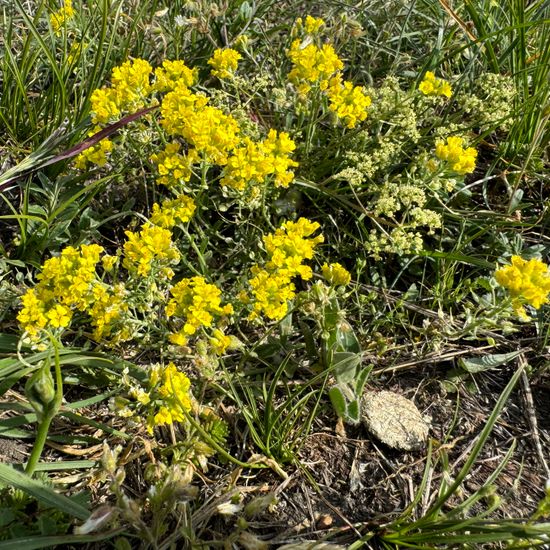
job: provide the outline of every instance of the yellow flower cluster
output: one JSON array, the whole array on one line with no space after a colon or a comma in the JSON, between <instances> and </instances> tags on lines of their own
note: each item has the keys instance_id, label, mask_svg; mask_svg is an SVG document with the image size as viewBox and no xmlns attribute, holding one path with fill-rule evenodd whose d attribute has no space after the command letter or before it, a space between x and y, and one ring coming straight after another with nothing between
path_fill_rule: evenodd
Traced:
<instances>
[{"instance_id":1,"label":"yellow flower cluster","mask_svg":"<svg viewBox=\"0 0 550 550\"><path fill-rule=\"evenodd\" d=\"M450 84L445 79L437 78L433 72L428 71L425 75L423 80L419 85L419 89L424 95L435 96L444 96L448 98L452 97L452 90Z\"/></svg>"},{"instance_id":2,"label":"yellow flower cluster","mask_svg":"<svg viewBox=\"0 0 550 550\"><path fill-rule=\"evenodd\" d=\"M170 136L181 136L201 154L207 161L220 165L226 165L229 152L239 144L240 138L240 129L235 119L230 115L226 115L220 109L208 105L208 97L192 93L189 89L184 86L180 86L165 96L161 106L161 113L163 117L161 124Z\"/></svg>"},{"instance_id":3,"label":"yellow flower cluster","mask_svg":"<svg viewBox=\"0 0 550 550\"><path fill-rule=\"evenodd\" d=\"M93 91L91 97L91 106L92 114L91 116L93 123L104 124L119 116L121 112L118 103L116 91L110 88L101 88Z\"/></svg>"},{"instance_id":4,"label":"yellow flower cluster","mask_svg":"<svg viewBox=\"0 0 550 550\"><path fill-rule=\"evenodd\" d=\"M307 15L304 21L300 16L296 21L296 29L299 31L303 30L307 34L314 34L318 33L322 26L326 25L322 18L317 18Z\"/></svg>"},{"instance_id":5,"label":"yellow flower cluster","mask_svg":"<svg viewBox=\"0 0 550 550\"><path fill-rule=\"evenodd\" d=\"M75 13L74 9L72 5L72 0L64 0L64 5L58 10L50 15L50 23L55 34L60 35L62 29L66 23L74 17Z\"/></svg>"},{"instance_id":6,"label":"yellow flower cluster","mask_svg":"<svg viewBox=\"0 0 550 550\"><path fill-rule=\"evenodd\" d=\"M238 62L241 58L240 53L233 49L229 48L223 49L216 49L212 57L208 61L207 63L212 66L211 74L221 79L228 79L233 77L233 75L237 68Z\"/></svg>"},{"instance_id":7,"label":"yellow flower cluster","mask_svg":"<svg viewBox=\"0 0 550 550\"><path fill-rule=\"evenodd\" d=\"M161 125L172 140L166 145L164 150L151 156L151 161L157 165L158 172L157 183L176 188L191 179L194 166L202 162L226 168L221 175L221 184L242 191L252 182L263 183L268 176L272 177L275 187L288 187L294 176L292 169L298 165L290 156L297 146L285 131L280 133L272 129L264 140L257 143L243 136L238 123L234 117L209 104L209 98L202 93L194 93L190 89L197 81L198 69L189 69L182 60L166 61L153 72L149 62L139 59L127 62L113 70L111 86L95 90L92 94L92 120L98 124L104 124L117 117L126 109L136 109L142 106L146 98L155 92L165 93L160 106ZM84 152L77 160L77 167L84 168L89 161L104 166L107 154L112 148L112 143L104 139L100 144ZM210 63L217 70L235 70L239 55L235 50L225 49L216 51ZM179 137L186 141L185 145L180 144Z\"/></svg>"},{"instance_id":8,"label":"yellow flower cluster","mask_svg":"<svg viewBox=\"0 0 550 550\"><path fill-rule=\"evenodd\" d=\"M210 327L215 317L232 314L234 308L229 304L221 306L221 290L214 285L207 283L203 277L197 276L183 279L170 289L172 297L166 306L165 311L167 317L179 317L184 319L184 323L181 329L170 336L170 341L175 344L183 346L187 343L187 338L195 333L201 327Z\"/></svg>"},{"instance_id":9,"label":"yellow flower cluster","mask_svg":"<svg viewBox=\"0 0 550 550\"><path fill-rule=\"evenodd\" d=\"M184 223L189 221L195 212L196 206L192 198L182 194L174 199L167 199L162 202L162 206L159 206L157 203L153 204L152 213L150 217L150 223L166 229L170 229L180 222Z\"/></svg>"},{"instance_id":10,"label":"yellow flower cluster","mask_svg":"<svg viewBox=\"0 0 550 550\"><path fill-rule=\"evenodd\" d=\"M342 74L343 64L331 44L324 44L320 47L311 42L312 36L316 34L324 23L322 20L307 16L305 25L303 25L300 18L297 22L297 30L303 29L307 35L303 41L299 39L294 40L287 55L294 65L288 76L289 81L295 85L300 95L304 96L309 93L313 86L318 86L319 90L324 91L329 100L329 107L350 129L367 118L367 109L371 104L371 99L361 86L354 86L351 81L343 81Z\"/></svg>"},{"instance_id":11,"label":"yellow flower cluster","mask_svg":"<svg viewBox=\"0 0 550 550\"><path fill-rule=\"evenodd\" d=\"M126 231L127 240L124 244L124 255L123 266L127 269L130 274L136 274L145 277L149 275L155 267L155 275L160 267L160 272L166 279L171 279L174 274L169 265L178 263L180 259L179 253L171 240L172 234L170 230L150 223L145 223L139 232Z\"/></svg>"},{"instance_id":12,"label":"yellow flower cluster","mask_svg":"<svg viewBox=\"0 0 550 550\"><path fill-rule=\"evenodd\" d=\"M120 66L113 69L111 78L112 84L112 89L116 90L118 104L123 108L130 108L136 109L143 106L143 99L149 96L152 90L150 79L153 68L146 60L140 59L128 60Z\"/></svg>"},{"instance_id":13,"label":"yellow flower cluster","mask_svg":"<svg viewBox=\"0 0 550 550\"><path fill-rule=\"evenodd\" d=\"M190 87L196 84L198 79L198 68L191 69L187 67L183 60L174 60L176 61L164 60L161 68L160 66L154 70L155 78L154 89L160 92L166 92L174 90L178 86L182 85L186 87Z\"/></svg>"},{"instance_id":14,"label":"yellow flower cluster","mask_svg":"<svg viewBox=\"0 0 550 550\"><path fill-rule=\"evenodd\" d=\"M332 45L326 43L320 47L312 43L307 44L307 42L297 39L292 42L291 47L287 54L294 66L288 76L289 81L293 83L301 94L307 94L310 90L312 85L318 85L322 90L328 87L329 80L335 73L343 68L343 63L336 53Z\"/></svg>"},{"instance_id":15,"label":"yellow flower cluster","mask_svg":"<svg viewBox=\"0 0 550 550\"><path fill-rule=\"evenodd\" d=\"M542 261L537 259L525 260L519 256L512 256L510 265L502 267L495 272L495 277L498 283L509 291L511 296L514 309L519 316L523 319L529 319L523 306L524 304L528 304L537 309L548 302L548 296L550 292L550 274L548 270L548 266Z\"/></svg>"},{"instance_id":16,"label":"yellow flower cluster","mask_svg":"<svg viewBox=\"0 0 550 550\"><path fill-rule=\"evenodd\" d=\"M330 284L334 286L341 285L348 285L351 281L351 276L349 272L339 263L333 263L329 264L325 263L322 267L322 272L323 276Z\"/></svg>"},{"instance_id":17,"label":"yellow flower cluster","mask_svg":"<svg viewBox=\"0 0 550 550\"><path fill-rule=\"evenodd\" d=\"M288 187L294 176L294 172L288 169L299 165L288 156L297 148L294 142L285 131L278 134L276 130L271 129L263 142L256 143L248 138L244 139L242 145L234 149L222 173L221 184L243 192L248 184L254 182L264 182L266 177L272 175L274 176L274 183L276 187Z\"/></svg>"},{"instance_id":18,"label":"yellow flower cluster","mask_svg":"<svg viewBox=\"0 0 550 550\"><path fill-rule=\"evenodd\" d=\"M348 128L354 128L358 123L366 119L367 115L367 109L371 104L371 98L365 94L364 89L360 86L354 86L352 82L348 81L342 82L340 73L331 80L330 84L326 92L330 102L329 108L346 124Z\"/></svg>"},{"instance_id":19,"label":"yellow flower cluster","mask_svg":"<svg viewBox=\"0 0 550 550\"><path fill-rule=\"evenodd\" d=\"M82 245L79 250L71 246L65 248L59 256L51 258L44 263L41 274L37 276L39 281L35 287L28 290L22 298L22 309L18 315L18 321L32 339L38 340L42 329L68 327L75 310L88 313L92 319L92 324L96 327L95 338L109 333L111 326L121 315L125 308L122 289L117 289L116 293L110 293L107 286L98 279L96 270L103 248L98 245L91 245Z\"/></svg>"},{"instance_id":20,"label":"yellow flower cluster","mask_svg":"<svg viewBox=\"0 0 550 550\"><path fill-rule=\"evenodd\" d=\"M226 335L219 329L213 329L212 336L209 341L212 348L215 353L219 355L223 355L227 349L231 346L232 342L231 337Z\"/></svg>"},{"instance_id":21,"label":"yellow flower cluster","mask_svg":"<svg viewBox=\"0 0 550 550\"><path fill-rule=\"evenodd\" d=\"M152 393L156 406L160 405L157 413L149 416L148 421L148 427L150 432L152 432L153 427L178 422L182 422L186 419L184 413L191 410L192 406L190 392L191 383L188 377L183 373L178 370L174 363L170 362L164 369L157 367L153 367L150 379L150 383L154 388L150 393L143 392L133 396L143 404L148 404L151 400Z\"/></svg>"},{"instance_id":22,"label":"yellow flower cluster","mask_svg":"<svg viewBox=\"0 0 550 550\"><path fill-rule=\"evenodd\" d=\"M447 162L451 170L458 174L462 175L474 172L477 155L477 151L473 147L463 148L463 138L454 136L456 137L448 137L446 143L440 140L436 144L436 155L439 159Z\"/></svg>"},{"instance_id":23,"label":"yellow flower cluster","mask_svg":"<svg viewBox=\"0 0 550 550\"><path fill-rule=\"evenodd\" d=\"M90 147L77 156L74 162L76 168L80 170L85 170L88 164L91 163L101 167L105 165L107 161L107 154L113 150L114 146L113 142L106 138L97 143L97 145ZM92 136L101 129L97 127L88 133L88 136Z\"/></svg>"},{"instance_id":24,"label":"yellow flower cluster","mask_svg":"<svg viewBox=\"0 0 550 550\"><path fill-rule=\"evenodd\" d=\"M92 324L94 328L93 336L94 340L99 341L110 335L116 322L121 318L121 314L128 310L128 306L126 302L126 290L123 284L115 285L111 293L107 285L96 284L92 289L93 301L88 312L92 319ZM126 331L123 329L122 334Z\"/></svg>"},{"instance_id":25,"label":"yellow flower cluster","mask_svg":"<svg viewBox=\"0 0 550 550\"><path fill-rule=\"evenodd\" d=\"M249 317L252 321L262 314L272 320L280 320L285 316L288 310L288 303L295 295L295 287L291 279L299 275L305 280L312 278L312 271L310 267L302 263L313 257L315 247L324 240L322 233L316 237L308 238L321 227L317 222L313 222L301 217L297 222L288 221L272 234L265 236L263 240L269 259L264 268L254 265L251 271L254 276L249 282L254 298L253 310ZM242 294L241 299L246 302L251 301L246 294Z\"/></svg>"},{"instance_id":26,"label":"yellow flower cluster","mask_svg":"<svg viewBox=\"0 0 550 550\"><path fill-rule=\"evenodd\" d=\"M94 90L91 96L92 123L106 124L110 120L119 116L123 110L136 110L144 106L145 100L153 90L150 80L152 72L152 67L147 61L140 59L128 60L120 66L113 69L111 79L112 83L111 87L105 87Z\"/></svg>"},{"instance_id":27,"label":"yellow flower cluster","mask_svg":"<svg viewBox=\"0 0 550 550\"><path fill-rule=\"evenodd\" d=\"M176 142L166 144L164 151L154 155L150 158L157 166L159 177L156 179L157 183L171 187L190 180L192 173L192 166L200 160L196 150L192 149L185 155L178 153L181 149L181 145Z\"/></svg>"}]
</instances>

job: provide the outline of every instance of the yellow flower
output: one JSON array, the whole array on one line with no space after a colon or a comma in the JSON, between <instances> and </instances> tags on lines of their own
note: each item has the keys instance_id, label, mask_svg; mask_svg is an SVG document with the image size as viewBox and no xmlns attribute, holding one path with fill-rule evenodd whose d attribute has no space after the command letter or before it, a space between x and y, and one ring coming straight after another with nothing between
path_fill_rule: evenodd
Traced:
<instances>
[{"instance_id":1,"label":"yellow flower","mask_svg":"<svg viewBox=\"0 0 550 550\"><path fill-rule=\"evenodd\" d=\"M66 23L74 17L75 12L72 6L72 0L65 0L63 6L58 10L50 15L50 23L55 34L60 35L62 29Z\"/></svg>"},{"instance_id":2,"label":"yellow flower","mask_svg":"<svg viewBox=\"0 0 550 550\"><path fill-rule=\"evenodd\" d=\"M174 60L176 61L165 60L161 67L156 68L154 72L156 78L154 88L161 92L171 91L180 86L190 87L197 83L198 77L198 68L191 69L185 65L184 60Z\"/></svg>"},{"instance_id":3,"label":"yellow flower","mask_svg":"<svg viewBox=\"0 0 550 550\"><path fill-rule=\"evenodd\" d=\"M196 150L191 148L186 155L180 154L181 145L176 142L168 143L163 151L157 154L152 155L151 159L157 166L159 177L156 179L157 183L171 187L182 182L187 182L191 179L193 165L199 161L199 158Z\"/></svg>"},{"instance_id":4,"label":"yellow flower","mask_svg":"<svg viewBox=\"0 0 550 550\"><path fill-rule=\"evenodd\" d=\"M41 273L37 276L38 282L34 288L28 290L22 298L23 307L17 317L24 330L34 339L39 339L39 332L49 326L53 328L64 328L70 324L73 310L90 311L96 299L93 289L97 280L96 267L103 249L100 245L82 245L79 250L71 246L64 248L60 255L49 259L44 262Z\"/></svg>"},{"instance_id":5,"label":"yellow flower","mask_svg":"<svg viewBox=\"0 0 550 550\"><path fill-rule=\"evenodd\" d=\"M181 136L210 162L221 165L225 165L229 154L240 142L240 129L235 119L230 115L224 114L220 109L207 105L209 99L201 95L194 94L184 87L180 87L166 94L161 106L162 125L170 136Z\"/></svg>"},{"instance_id":6,"label":"yellow flower","mask_svg":"<svg viewBox=\"0 0 550 550\"><path fill-rule=\"evenodd\" d=\"M114 145L112 141L106 138L105 138L96 145L88 148L75 158L75 166L77 169L84 170L89 163L95 164L101 167L105 165L107 161L107 154L113 151ZM99 131L99 128L96 128L87 135L92 135Z\"/></svg>"},{"instance_id":7,"label":"yellow flower","mask_svg":"<svg viewBox=\"0 0 550 550\"><path fill-rule=\"evenodd\" d=\"M292 44L290 49L287 54L294 66L288 76L289 81L298 86L305 84L308 88L310 84L320 84L330 79L335 73L343 68L343 63L337 55L331 44L325 44L320 48L314 44L307 44L299 39L297 39ZM307 92L307 87L302 90Z\"/></svg>"},{"instance_id":8,"label":"yellow flower","mask_svg":"<svg viewBox=\"0 0 550 550\"><path fill-rule=\"evenodd\" d=\"M443 79L437 78L433 72L427 71L423 80L419 85L419 90L425 95L444 96L448 98L452 97L452 91L451 87L449 83Z\"/></svg>"},{"instance_id":9,"label":"yellow flower","mask_svg":"<svg viewBox=\"0 0 550 550\"><path fill-rule=\"evenodd\" d=\"M548 270L548 266L542 261L537 259L525 260L519 256L512 256L510 265L502 267L495 272L495 277L498 283L509 291L514 309L521 318L528 319L522 304L528 304L537 309L548 302L548 295L550 292L550 274Z\"/></svg>"},{"instance_id":10,"label":"yellow flower","mask_svg":"<svg viewBox=\"0 0 550 550\"><path fill-rule=\"evenodd\" d=\"M71 318L71 311L67 307L57 304L52 309L48 311L46 315L49 320L51 326L55 328L61 327L65 328L69 325Z\"/></svg>"},{"instance_id":11,"label":"yellow flower","mask_svg":"<svg viewBox=\"0 0 550 550\"><path fill-rule=\"evenodd\" d=\"M278 135L276 130L271 129L263 142L256 143L246 137L242 145L234 149L226 164L220 181L221 185L230 187L239 191L244 191L249 184L255 182L264 182L266 177L273 175L275 187L287 187L294 177L294 172L287 169L297 166L297 162L288 157L296 147L294 141L290 139L287 133L282 132Z\"/></svg>"},{"instance_id":12,"label":"yellow flower","mask_svg":"<svg viewBox=\"0 0 550 550\"><path fill-rule=\"evenodd\" d=\"M103 268L105 272L109 272L113 270L114 267L118 261L118 256L110 255L105 255L103 256L102 261Z\"/></svg>"},{"instance_id":13,"label":"yellow flower","mask_svg":"<svg viewBox=\"0 0 550 550\"><path fill-rule=\"evenodd\" d=\"M304 25L303 27L306 33L310 34L314 34L318 32L322 26L326 25L325 24L324 20L320 18L316 18L309 15L307 15L305 21Z\"/></svg>"},{"instance_id":14,"label":"yellow flower","mask_svg":"<svg viewBox=\"0 0 550 550\"><path fill-rule=\"evenodd\" d=\"M153 204L152 213L150 217L150 222L155 225L165 228L170 229L179 222L188 222L194 214L196 207L192 198L182 194L175 199L164 200L161 207L157 203Z\"/></svg>"},{"instance_id":15,"label":"yellow flower","mask_svg":"<svg viewBox=\"0 0 550 550\"><path fill-rule=\"evenodd\" d=\"M346 81L342 83L340 75L331 79L327 91L327 95L330 101L330 109L340 118L345 122L348 128L353 128L360 122L366 119L367 115L367 109L371 104L371 98L365 94L364 89L358 85L354 87L352 82Z\"/></svg>"},{"instance_id":16,"label":"yellow flower","mask_svg":"<svg viewBox=\"0 0 550 550\"><path fill-rule=\"evenodd\" d=\"M149 393L142 389L142 388L135 387L130 390L129 395L140 403L144 405L146 405L150 403L151 402L151 398Z\"/></svg>"},{"instance_id":17,"label":"yellow flower","mask_svg":"<svg viewBox=\"0 0 550 550\"><path fill-rule=\"evenodd\" d=\"M208 327L212 326L214 318L232 313L232 307L229 305L221 306L221 290L214 285L207 283L203 277L197 276L196 277L183 279L169 290L172 296L167 305L165 311L167 317L177 316L183 318L184 324L181 330L170 337L170 342L180 345L185 345L184 338L194 334L201 327Z\"/></svg>"},{"instance_id":18,"label":"yellow flower","mask_svg":"<svg viewBox=\"0 0 550 550\"><path fill-rule=\"evenodd\" d=\"M161 405L158 411L153 417L149 419L149 427L151 430L154 425L159 425L170 424L174 422L181 422L185 420L185 412L190 411L192 407L191 403L190 388L191 384L189 378L184 374L178 371L177 367L171 362L163 370L161 379L162 383L158 390Z\"/></svg>"},{"instance_id":19,"label":"yellow flower","mask_svg":"<svg viewBox=\"0 0 550 550\"><path fill-rule=\"evenodd\" d=\"M210 343L215 353L222 356L232 343L231 337L226 335L219 329L214 329L212 333L212 337L210 339Z\"/></svg>"},{"instance_id":20,"label":"yellow flower","mask_svg":"<svg viewBox=\"0 0 550 550\"><path fill-rule=\"evenodd\" d=\"M171 239L172 235L170 230L148 223L142 226L141 232L126 231L127 240L124 244L124 258L123 265L129 272L144 276L149 275L154 264L159 264L162 266L167 263L178 263L180 256Z\"/></svg>"},{"instance_id":21,"label":"yellow flower","mask_svg":"<svg viewBox=\"0 0 550 550\"><path fill-rule=\"evenodd\" d=\"M152 90L150 83L150 78L152 71L152 66L145 60L141 59L127 60L120 66L114 68L111 76L112 87L116 92L119 105L125 108L137 109L143 106L143 100L149 95Z\"/></svg>"},{"instance_id":22,"label":"yellow flower","mask_svg":"<svg viewBox=\"0 0 550 550\"><path fill-rule=\"evenodd\" d=\"M47 326L48 320L45 314L45 303L38 297L35 289L29 289L21 298L23 306L17 317L24 330L32 337L36 337L39 331Z\"/></svg>"},{"instance_id":23,"label":"yellow flower","mask_svg":"<svg viewBox=\"0 0 550 550\"><path fill-rule=\"evenodd\" d=\"M338 263L333 263L329 264L325 263L322 267L322 273L326 280L332 285L345 285L349 284L351 280L351 276L349 272L342 266Z\"/></svg>"},{"instance_id":24,"label":"yellow flower","mask_svg":"<svg viewBox=\"0 0 550 550\"><path fill-rule=\"evenodd\" d=\"M91 119L94 124L104 124L117 117L121 114L119 103L119 98L116 90L109 88L103 87L92 92L91 99Z\"/></svg>"},{"instance_id":25,"label":"yellow flower","mask_svg":"<svg viewBox=\"0 0 550 550\"><path fill-rule=\"evenodd\" d=\"M447 142L439 141L436 144L436 156L440 159L447 162L452 170L458 174L462 175L474 172L477 155L477 151L471 147L464 149L462 146L464 140L460 137L448 137Z\"/></svg>"},{"instance_id":26,"label":"yellow flower","mask_svg":"<svg viewBox=\"0 0 550 550\"><path fill-rule=\"evenodd\" d=\"M317 222L313 222L301 217L297 222L288 221L273 233L264 237L264 243L269 259L264 268L254 265L251 270L253 277L248 281L255 300L251 300L245 293L241 293L240 300L246 304L253 303L253 310L249 316L252 321L262 314L272 320L280 320L285 316L288 310L287 302L295 296L295 288L292 278L299 275L302 279L307 280L312 277L312 271L310 267L303 264L304 260L313 258L315 247L324 240L322 235L309 238L320 226Z\"/></svg>"},{"instance_id":27,"label":"yellow flower","mask_svg":"<svg viewBox=\"0 0 550 550\"><path fill-rule=\"evenodd\" d=\"M241 58L240 52L230 48L226 48L224 49L216 49L212 57L206 62L213 67L211 74L221 79L228 79L233 77L233 75L237 68L238 62Z\"/></svg>"},{"instance_id":28,"label":"yellow flower","mask_svg":"<svg viewBox=\"0 0 550 550\"><path fill-rule=\"evenodd\" d=\"M184 346L187 344L188 340L186 336L181 332L183 331L178 331L180 332L173 333L169 335L169 341L174 344L180 346ZM167 316L171 316L168 313L169 309L167 307Z\"/></svg>"}]
</instances>

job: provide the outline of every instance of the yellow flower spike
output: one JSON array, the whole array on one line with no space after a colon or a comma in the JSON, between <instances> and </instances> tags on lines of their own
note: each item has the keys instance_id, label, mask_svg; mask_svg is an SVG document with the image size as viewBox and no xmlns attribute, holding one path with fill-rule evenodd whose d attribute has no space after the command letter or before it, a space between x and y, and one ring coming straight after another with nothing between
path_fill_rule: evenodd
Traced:
<instances>
[{"instance_id":1,"label":"yellow flower spike","mask_svg":"<svg viewBox=\"0 0 550 550\"><path fill-rule=\"evenodd\" d=\"M495 272L495 278L499 284L508 290L512 299L512 303L515 311L524 320L529 319L523 307L523 304L528 304L537 309L548 302L548 296L550 292L550 274L548 270L548 265L537 259L525 260L519 256L512 256L510 265L502 267Z\"/></svg>"},{"instance_id":2,"label":"yellow flower spike","mask_svg":"<svg viewBox=\"0 0 550 550\"><path fill-rule=\"evenodd\" d=\"M71 311L67 307L57 304L52 309L48 311L46 315L49 321L51 326L55 328L66 328L70 324L71 318Z\"/></svg>"},{"instance_id":3,"label":"yellow flower spike","mask_svg":"<svg viewBox=\"0 0 550 550\"><path fill-rule=\"evenodd\" d=\"M178 87L190 87L196 84L198 80L198 68L191 69L186 66L183 60L165 60L161 67L156 68L154 72L156 79L153 88L158 91L163 92L171 91Z\"/></svg>"},{"instance_id":4,"label":"yellow flower spike","mask_svg":"<svg viewBox=\"0 0 550 550\"><path fill-rule=\"evenodd\" d=\"M231 305L221 306L221 290L214 285L207 283L203 277L197 276L192 278L187 278L180 281L169 290L173 298L168 301L165 310L166 317L181 317L184 322L182 329L177 333L170 335L170 341L178 345L185 345L188 336L192 336L201 327L210 327L216 317L230 314L232 310Z\"/></svg>"},{"instance_id":5,"label":"yellow flower spike","mask_svg":"<svg viewBox=\"0 0 550 550\"><path fill-rule=\"evenodd\" d=\"M238 62L242 57L238 51L230 48L223 49L216 49L211 59L209 59L207 63L212 66L211 74L221 79L229 79L233 77L233 75L237 68Z\"/></svg>"},{"instance_id":6,"label":"yellow flower spike","mask_svg":"<svg viewBox=\"0 0 550 550\"><path fill-rule=\"evenodd\" d=\"M371 104L371 98L365 94L364 89L358 85L354 87L352 82L346 81L341 84L339 79L332 79L333 83L327 88L327 93L330 103L330 109L336 114L338 118L342 119L349 129L354 128L358 122L361 122L367 118L367 109Z\"/></svg>"},{"instance_id":7,"label":"yellow flower spike","mask_svg":"<svg viewBox=\"0 0 550 550\"><path fill-rule=\"evenodd\" d=\"M263 315L272 320L281 320L288 312L288 301L295 297L295 288L292 278L298 276L305 280L312 278L312 271L310 267L303 264L304 260L313 258L315 247L323 241L323 235L309 238L320 227L317 222L313 222L302 217L296 222L288 221L273 233L264 237L264 243L269 259L264 268L254 265L251 270L253 277L248 281L253 296L253 300L245 293L241 293L241 301L246 304L252 302L253 308L248 319L253 320Z\"/></svg>"},{"instance_id":8,"label":"yellow flower spike","mask_svg":"<svg viewBox=\"0 0 550 550\"><path fill-rule=\"evenodd\" d=\"M64 0L63 6L58 10L50 15L50 23L55 34L59 36L63 27L69 21L74 18L75 12L72 6L72 0Z\"/></svg>"},{"instance_id":9,"label":"yellow flower spike","mask_svg":"<svg viewBox=\"0 0 550 550\"><path fill-rule=\"evenodd\" d=\"M323 276L330 284L335 286L340 285L348 285L351 281L351 275L341 264L337 263L333 263L329 264L325 263L322 267L322 272Z\"/></svg>"},{"instance_id":10,"label":"yellow flower spike","mask_svg":"<svg viewBox=\"0 0 550 550\"><path fill-rule=\"evenodd\" d=\"M321 48L312 43L296 39L292 44L290 49L286 54L294 65L288 76L289 81L295 85L301 93L305 95L309 90L311 84L319 84L323 81L327 81L338 71L343 70L343 63L337 55L332 45L328 44L324 44Z\"/></svg>"},{"instance_id":11,"label":"yellow flower spike","mask_svg":"<svg viewBox=\"0 0 550 550\"><path fill-rule=\"evenodd\" d=\"M214 329L212 333L212 337L210 339L210 343L215 353L220 356L224 354L231 344L232 340L230 336L225 335L222 331L218 329Z\"/></svg>"},{"instance_id":12,"label":"yellow flower spike","mask_svg":"<svg viewBox=\"0 0 550 550\"><path fill-rule=\"evenodd\" d=\"M90 99L91 103L91 119L94 124L104 124L115 118L119 117L121 113L119 104L120 100L117 90L109 88L101 88L93 91Z\"/></svg>"},{"instance_id":13,"label":"yellow flower spike","mask_svg":"<svg viewBox=\"0 0 550 550\"><path fill-rule=\"evenodd\" d=\"M220 181L221 185L230 187L240 192L244 192L250 184L257 182L264 182L267 176L273 176L275 187L287 187L294 178L294 172L288 169L295 167L299 164L288 156L296 149L295 143L285 131L278 134L276 130L271 129L263 142L256 143L246 137L241 146L236 148L228 159Z\"/></svg>"},{"instance_id":14,"label":"yellow flower spike","mask_svg":"<svg viewBox=\"0 0 550 550\"><path fill-rule=\"evenodd\" d=\"M452 136L447 138L446 142L440 141L437 142L435 151L436 157L448 163L449 168L458 174L462 175L474 172L477 156L477 152L472 146L465 149L462 145L464 140L462 137Z\"/></svg>"},{"instance_id":15,"label":"yellow flower spike","mask_svg":"<svg viewBox=\"0 0 550 550\"><path fill-rule=\"evenodd\" d=\"M424 95L439 96L444 96L448 98L452 97L452 91L451 87L449 83L443 79L437 78L433 72L429 71L425 75L423 81L419 85L419 89Z\"/></svg>"},{"instance_id":16,"label":"yellow flower spike","mask_svg":"<svg viewBox=\"0 0 550 550\"><path fill-rule=\"evenodd\" d=\"M127 240L124 244L124 255L123 266L130 272L142 276L146 276L150 273L154 263L166 264L167 263L178 263L180 258L179 254L171 240L172 234L170 230L149 223L144 224L139 232L126 231Z\"/></svg>"},{"instance_id":17,"label":"yellow flower spike","mask_svg":"<svg viewBox=\"0 0 550 550\"><path fill-rule=\"evenodd\" d=\"M152 89L150 82L150 78L153 70L151 65L145 60L139 59L128 60L121 65L113 69L111 78L112 84L112 88L116 91L118 102L122 107L136 109L143 106L143 100L151 93Z\"/></svg>"}]
</instances>

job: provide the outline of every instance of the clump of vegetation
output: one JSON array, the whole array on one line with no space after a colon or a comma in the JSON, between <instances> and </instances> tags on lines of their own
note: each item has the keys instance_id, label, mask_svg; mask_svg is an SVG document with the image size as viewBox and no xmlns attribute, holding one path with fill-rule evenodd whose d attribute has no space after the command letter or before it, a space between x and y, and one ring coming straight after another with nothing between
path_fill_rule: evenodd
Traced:
<instances>
[{"instance_id":1,"label":"clump of vegetation","mask_svg":"<svg viewBox=\"0 0 550 550\"><path fill-rule=\"evenodd\" d=\"M216 547L355 548L531 548L544 546L550 536L546 494L548 430L539 399L547 377L549 273L545 240L549 81L548 7L542 2L496 6L478 0L452 10L446 3L373 2L371 7L262 2L66 1L16 4L1 15L0 116L2 235L0 242L0 345L1 441L8 441L0 470L0 539L37 548L55 545L127 548ZM369 416L364 411L377 397L395 396Z\"/></svg>"}]
</instances>

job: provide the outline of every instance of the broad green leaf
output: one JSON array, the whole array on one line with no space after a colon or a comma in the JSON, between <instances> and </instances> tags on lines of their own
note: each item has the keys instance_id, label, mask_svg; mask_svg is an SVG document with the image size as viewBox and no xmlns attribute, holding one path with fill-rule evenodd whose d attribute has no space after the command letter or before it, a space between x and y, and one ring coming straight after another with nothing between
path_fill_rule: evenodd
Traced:
<instances>
[{"instance_id":1,"label":"broad green leaf","mask_svg":"<svg viewBox=\"0 0 550 550\"><path fill-rule=\"evenodd\" d=\"M358 366L361 362L361 357L358 353L347 352L334 352L331 367L338 382L350 383L354 382Z\"/></svg>"},{"instance_id":2,"label":"broad green leaf","mask_svg":"<svg viewBox=\"0 0 550 550\"><path fill-rule=\"evenodd\" d=\"M523 352L519 351L502 354L491 354L480 357L462 358L458 361L461 368L470 373L479 373L508 363L519 356Z\"/></svg>"},{"instance_id":3,"label":"broad green leaf","mask_svg":"<svg viewBox=\"0 0 550 550\"><path fill-rule=\"evenodd\" d=\"M332 404L337 415L341 418L347 418L347 405L346 400L340 388L336 386L329 390L329 396Z\"/></svg>"},{"instance_id":4,"label":"broad green leaf","mask_svg":"<svg viewBox=\"0 0 550 550\"><path fill-rule=\"evenodd\" d=\"M357 424L361 421L360 414L360 399L355 399L348 404L347 411L347 416L346 420L353 424Z\"/></svg>"}]
</instances>

